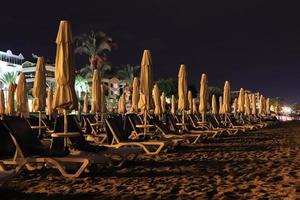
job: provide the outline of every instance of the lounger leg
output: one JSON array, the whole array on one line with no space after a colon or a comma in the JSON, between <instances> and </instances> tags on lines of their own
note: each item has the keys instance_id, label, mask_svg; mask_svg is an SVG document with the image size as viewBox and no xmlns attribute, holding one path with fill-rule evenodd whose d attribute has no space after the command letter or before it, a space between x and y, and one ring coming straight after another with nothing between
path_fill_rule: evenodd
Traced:
<instances>
[{"instance_id":1,"label":"lounger leg","mask_svg":"<svg viewBox=\"0 0 300 200\"><path fill-rule=\"evenodd\" d=\"M46 162L55 166L61 173L64 177L71 178L76 178L80 176L84 171L87 167L89 163L89 160L87 159L73 160L73 162L81 163L83 163L82 164L76 172L71 174L69 173L65 170L63 165L58 161L54 159L46 158ZM61 162L72 162L71 160L66 160L62 159Z\"/></svg>"}]
</instances>

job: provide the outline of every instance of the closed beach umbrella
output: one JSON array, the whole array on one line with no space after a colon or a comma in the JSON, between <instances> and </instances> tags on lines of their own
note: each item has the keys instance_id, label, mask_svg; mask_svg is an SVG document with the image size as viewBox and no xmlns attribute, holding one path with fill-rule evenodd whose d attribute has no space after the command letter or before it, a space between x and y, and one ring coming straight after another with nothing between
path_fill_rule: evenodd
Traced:
<instances>
[{"instance_id":1,"label":"closed beach umbrella","mask_svg":"<svg viewBox=\"0 0 300 200\"><path fill-rule=\"evenodd\" d=\"M212 95L212 114L215 114L213 115L218 114L217 104L216 97L215 95Z\"/></svg>"},{"instance_id":2,"label":"closed beach umbrella","mask_svg":"<svg viewBox=\"0 0 300 200\"><path fill-rule=\"evenodd\" d=\"M237 113L238 107L238 102L237 98L235 98L233 104L233 112L236 116Z\"/></svg>"},{"instance_id":3,"label":"closed beach umbrella","mask_svg":"<svg viewBox=\"0 0 300 200\"><path fill-rule=\"evenodd\" d=\"M8 93L6 105L6 114L10 116L14 114L15 110L14 92L14 86L13 84L9 84L8 91Z\"/></svg>"},{"instance_id":4,"label":"closed beach umbrella","mask_svg":"<svg viewBox=\"0 0 300 200\"><path fill-rule=\"evenodd\" d=\"M270 115L270 100L268 97L266 100L266 107L265 111L266 109L266 114L269 115Z\"/></svg>"},{"instance_id":5,"label":"closed beach umbrella","mask_svg":"<svg viewBox=\"0 0 300 200\"><path fill-rule=\"evenodd\" d=\"M197 113L197 111L196 98L193 98L192 102L193 106L193 110L192 108L193 114L195 114Z\"/></svg>"},{"instance_id":6,"label":"closed beach umbrella","mask_svg":"<svg viewBox=\"0 0 300 200\"><path fill-rule=\"evenodd\" d=\"M223 100L222 96L219 96L219 114L223 114L224 113L223 108Z\"/></svg>"},{"instance_id":7,"label":"closed beach umbrella","mask_svg":"<svg viewBox=\"0 0 300 200\"><path fill-rule=\"evenodd\" d=\"M49 88L47 98L47 108L46 112L47 111L46 113L49 117L52 116L53 112L53 106L52 108L53 100L53 92L51 88Z\"/></svg>"},{"instance_id":8,"label":"closed beach umbrella","mask_svg":"<svg viewBox=\"0 0 300 200\"><path fill-rule=\"evenodd\" d=\"M119 114L123 114L126 113L125 99L125 95L123 94L122 94L119 99L118 108L118 112Z\"/></svg>"},{"instance_id":9,"label":"closed beach umbrella","mask_svg":"<svg viewBox=\"0 0 300 200\"><path fill-rule=\"evenodd\" d=\"M176 104L175 97L176 96L172 95L171 100L171 112L172 114L176 114Z\"/></svg>"},{"instance_id":10,"label":"closed beach umbrella","mask_svg":"<svg viewBox=\"0 0 300 200\"><path fill-rule=\"evenodd\" d=\"M244 114L246 115L250 115L250 100L248 94L245 93L245 109Z\"/></svg>"},{"instance_id":11,"label":"closed beach umbrella","mask_svg":"<svg viewBox=\"0 0 300 200\"><path fill-rule=\"evenodd\" d=\"M84 97L83 111L83 113L89 113L89 110L88 103L89 105L88 100L88 94L86 93Z\"/></svg>"},{"instance_id":12,"label":"closed beach umbrella","mask_svg":"<svg viewBox=\"0 0 300 200\"><path fill-rule=\"evenodd\" d=\"M192 93L189 89L188 94L188 98L189 112L190 114L193 113L193 101L192 103L193 100Z\"/></svg>"},{"instance_id":13,"label":"closed beach umbrella","mask_svg":"<svg viewBox=\"0 0 300 200\"><path fill-rule=\"evenodd\" d=\"M144 50L141 65L140 84L140 96L139 103L138 105L142 112L147 111L149 111L151 102L150 94L151 96L151 91L152 85L151 87L152 81L152 60L151 55L149 50Z\"/></svg>"},{"instance_id":14,"label":"closed beach umbrella","mask_svg":"<svg viewBox=\"0 0 300 200\"><path fill-rule=\"evenodd\" d=\"M16 92L16 109L17 113L18 113L23 117L29 117L29 113L28 98L27 93L26 80L24 72L19 75L18 85L17 83Z\"/></svg>"},{"instance_id":15,"label":"closed beach umbrella","mask_svg":"<svg viewBox=\"0 0 300 200\"><path fill-rule=\"evenodd\" d=\"M33 101L32 110L35 112L44 110L46 105L46 94L47 96L46 87L46 80L45 71L46 73L45 66L45 62L43 57L38 57L35 72L34 84L33 87L32 94L34 98Z\"/></svg>"},{"instance_id":16,"label":"closed beach umbrella","mask_svg":"<svg viewBox=\"0 0 300 200\"><path fill-rule=\"evenodd\" d=\"M92 90L92 97L91 106L91 110L93 113L97 113L101 112L101 79L100 74L96 68L93 73Z\"/></svg>"},{"instance_id":17,"label":"closed beach umbrella","mask_svg":"<svg viewBox=\"0 0 300 200\"><path fill-rule=\"evenodd\" d=\"M136 76L133 81L133 85L132 98L132 103L131 112L138 112L138 104L139 98L138 83L138 79Z\"/></svg>"},{"instance_id":18,"label":"closed beach umbrella","mask_svg":"<svg viewBox=\"0 0 300 200\"><path fill-rule=\"evenodd\" d=\"M251 105L252 103L251 108L251 113L252 115L256 115L256 101L255 94L251 94Z\"/></svg>"},{"instance_id":19,"label":"closed beach umbrella","mask_svg":"<svg viewBox=\"0 0 300 200\"><path fill-rule=\"evenodd\" d=\"M186 68L184 64L183 63L180 67L180 69L178 75L178 110L182 112L183 111L187 109L188 99L187 100L188 90L187 81Z\"/></svg>"},{"instance_id":20,"label":"closed beach umbrella","mask_svg":"<svg viewBox=\"0 0 300 200\"><path fill-rule=\"evenodd\" d=\"M5 114L5 102L3 89L0 89L0 116L6 115Z\"/></svg>"},{"instance_id":21,"label":"closed beach umbrella","mask_svg":"<svg viewBox=\"0 0 300 200\"><path fill-rule=\"evenodd\" d=\"M155 108L154 110L154 114L159 116L161 113L161 107L160 96L158 86L159 85L155 84L152 91L152 95Z\"/></svg>"},{"instance_id":22,"label":"closed beach umbrella","mask_svg":"<svg viewBox=\"0 0 300 200\"><path fill-rule=\"evenodd\" d=\"M240 113L244 113L245 98L245 93L243 88L241 88L239 93L238 102L238 112Z\"/></svg>"},{"instance_id":23,"label":"closed beach umbrella","mask_svg":"<svg viewBox=\"0 0 300 200\"><path fill-rule=\"evenodd\" d=\"M263 95L261 95L259 101L259 113L260 115L264 114L264 99Z\"/></svg>"},{"instance_id":24,"label":"closed beach umbrella","mask_svg":"<svg viewBox=\"0 0 300 200\"><path fill-rule=\"evenodd\" d=\"M59 108L67 110L71 110L77 108L77 99L74 88L75 78L74 59L73 42L70 23L67 21L61 21L60 24L56 40L57 48L56 52L55 69L55 73L56 89L54 94L53 103L53 108Z\"/></svg>"},{"instance_id":25,"label":"closed beach umbrella","mask_svg":"<svg viewBox=\"0 0 300 200\"><path fill-rule=\"evenodd\" d=\"M199 111L202 115L202 118L204 122L205 120L205 115L207 108L207 94L208 82L206 74L202 74L201 76L200 87L200 98Z\"/></svg>"},{"instance_id":26,"label":"closed beach umbrella","mask_svg":"<svg viewBox=\"0 0 300 200\"><path fill-rule=\"evenodd\" d=\"M166 106L165 108L166 100L165 94L163 91L162 94L160 98L161 104L162 113L165 113L166 111Z\"/></svg>"},{"instance_id":27,"label":"closed beach umbrella","mask_svg":"<svg viewBox=\"0 0 300 200\"><path fill-rule=\"evenodd\" d=\"M224 86L223 97L223 112L226 113L230 113L231 111L230 96L230 85L229 81L226 81Z\"/></svg>"}]
</instances>

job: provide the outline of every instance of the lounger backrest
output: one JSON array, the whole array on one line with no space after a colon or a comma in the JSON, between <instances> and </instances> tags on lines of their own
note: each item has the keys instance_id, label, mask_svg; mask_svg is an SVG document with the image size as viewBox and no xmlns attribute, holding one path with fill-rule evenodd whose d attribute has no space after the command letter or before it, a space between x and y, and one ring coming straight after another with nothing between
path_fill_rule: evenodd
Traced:
<instances>
[{"instance_id":1,"label":"lounger backrest","mask_svg":"<svg viewBox=\"0 0 300 200\"><path fill-rule=\"evenodd\" d=\"M3 125L2 121L0 121L0 159L4 159L11 158L13 156L16 149L16 147L11 137L8 129Z\"/></svg>"},{"instance_id":2,"label":"lounger backrest","mask_svg":"<svg viewBox=\"0 0 300 200\"><path fill-rule=\"evenodd\" d=\"M219 125L215 118L213 116L209 115L206 116L206 117L209 122L212 126L214 128L220 127L219 126Z\"/></svg>"},{"instance_id":3,"label":"lounger backrest","mask_svg":"<svg viewBox=\"0 0 300 200\"><path fill-rule=\"evenodd\" d=\"M159 117L154 116L150 119L150 123L155 125L162 133L166 134L170 134L172 131L164 124L157 118Z\"/></svg>"},{"instance_id":4,"label":"lounger backrest","mask_svg":"<svg viewBox=\"0 0 300 200\"><path fill-rule=\"evenodd\" d=\"M85 133L87 134L91 134L92 132L92 128L89 121L87 117L87 115L84 115L82 116L83 118L82 122L83 120L83 126L85 129Z\"/></svg>"},{"instance_id":5,"label":"lounger backrest","mask_svg":"<svg viewBox=\"0 0 300 200\"><path fill-rule=\"evenodd\" d=\"M194 127L195 127L199 126L197 124L197 120L193 114L190 114L188 115L191 122Z\"/></svg>"},{"instance_id":6,"label":"lounger backrest","mask_svg":"<svg viewBox=\"0 0 300 200\"><path fill-rule=\"evenodd\" d=\"M113 139L114 138L118 140L120 142L124 141L128 141L128 139L129 135L123 131L123 129L119 122L123 119L119 117L109 117L105 119L105 123L108 140L108 142L110 145Z\"/></svg>"},{"instance_id":7,"label":"lounger backrest","mask_svg":"<svg viewBox=\"0 0 300 200\"><path fill-rule=\"evenodd\" d=\"M30 117L25 119L28 121L31 126L38 126L39 124L39 118L34 116L30 116Z\"/></svg>"},{"instance_id":8,"label":"lounger backrest","mask_svg":"<svg viewBox=\"0 0 300 200\"><path fill-rule=\"evenodd\" d=\"M86 118L92 123L96 123L96 120L95 115L86 115Z\"/></svg>"},{"instance_id":9,"label":"lounger backrest","mask_svg":"<svg viewBox=\"0 0 300 200\"><path fill-rule=\"evenodd\" d=\"M167 114L167 124L169 124L171 130L176 130L177 128L176 124L177 122L173 115L174 114Z\"/></svg>"},{"instance_id":10,"label":"lounger backrest","mask_svg":"<svg viewBox=\"0 0 300 200\"><path fill-rule=\"evenodd\" d=\"M47 117L45 118L42 119L42 120L44 124L49 128L47 129L53 130L54 128L55 120L52 116L51 120Z\"/></svg>"},{"instance_id":11,"label":"lounger backrest","mask_svg":"<svg viewBox=\"0 0 300 200\"><path fill-rule=\"evenodd\" d=\"M33 132L28 122L23 118L16 117L12 119L4 119L2 123L6 126L10 133L15 139L22 152L25 157L30 156L40 155L44 154L45 148L34 133Z\"/></svg>"},{"instance_id":12,"label":"lounger backrest","mask_svg":"<svg viewBox=\"0 0 300 200\"><path fill-rule=\"evenodd\" d=\"M228 118L230 122L231 123L236 126L239 125L241 125L237 120L235 117L228 115Z\"/></svg>"},{"instance_id":13,"label":"lounger backrest","mask_svg":"<svg viewBox=\"0 0 300 200\"><path fill-rule=\"evenodd\" d=\"M74 148L80 150L88 150L90 146L90 145L85 139L83 135L83 133L79 124L77 120L76 116L72 115L68 115L67 120L68 120L67 125L68 123L68 132L77 132L81 134L77 137L73 137L69 138ZM54 131L54 133L59 132L63 132L64 130L64 118L63 116L59 116L56 121ZM56 139L55 144L56 142L56 145L62 145L63 139Z\"/></svg>"},{"instance_id":14,"label":"lounger backrest","mask_svg":"<svg viewBox=\"0 0 300 200\"><path fill-rule=\"evenodd\" d=\"M128 113L130 114L126 114L126 117L130 123L132 130L136 132L137 133L143 132L142 131L141 129L136 127L136 125L140 125L143 124L143 123L140 117L135 113Z\"/></svg>"}]
</instances>

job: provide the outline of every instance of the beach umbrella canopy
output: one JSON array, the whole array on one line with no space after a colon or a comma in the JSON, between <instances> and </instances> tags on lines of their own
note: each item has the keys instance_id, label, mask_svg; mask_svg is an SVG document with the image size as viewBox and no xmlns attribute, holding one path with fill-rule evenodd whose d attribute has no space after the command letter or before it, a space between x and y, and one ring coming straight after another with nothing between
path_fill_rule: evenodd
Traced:
<instances>
[{"instance_id":1,"label":"beach umbrella canopy","mask_svg":"<svg viewBox=\"0 0 300 200\"><path fill-rule=\"evenodd\" d=\"M68 110L77 109L77 99L74 86L75 80L74 57L73 42L70 23L67 21L61 21L60 23L58 32L56 40L57 48L56 52L55 69L55 75L56 89L54 94L53 103L53 108L59 108Z\"/></svg>"},{"instance_id":2,"label":"beach umbrella canopy","mask_svg":"<svg viewBox=\"0 0 300 200\"><path fill-rule=\"evenodd\" d=\"M244 113L245 98L245 93L243 88L241 88L239 93L238 102L238 112L240 113Z\"/></svg>"},{"instance_id":3,"label":"beach umbrella canopy","mask_svg":"<svg viewBox=\"0 0 300 200\"><path fill-rule=\"evenodd\" d=\"M223 109L224 111L223 106L223 98L221 95L219 98L219 108L218 113L220 114L224 114L224 112Z\"/></svg>"},{"instance_id":4,"label":"beach umbrella canopy","mask_svg":"<svg viewBox=\"0 0 300 200\"><path fill-rule=\"evenodd\" d=\"M247 93L245 93L245 107L244 111L245 109L244 114L246 115L250 115L251 114L250 111L250 101L249 97Z\"/></svg>"},{"instance_id":5,"label":"beach umbrella canopy","mask_svg":"<svg viewBox=\"0 0 300 200\"><path fill-rule=\"evenodd\" d=\"M33 97L34 97L32 106L32 110L35 112L44 110L46 105L46 94L47 96L46 87L45 64L44 57L38 57L35 71L35 75L33 88L32 93Z\"/></svg>"},{"instance_id":6,"label":"beach umbrella canopy","mask_svg":"<svg viewBox=\"0 0 300 200\"><path fill-rule=\"evenodd\" d=\"M149 111L151 102L150 94L151 96L151 91L152 85L151 87L152 81L152 61L151 54L149 50L144 50L142 59L141 64L140 83L140 97L138 105L142 112L147 111Z\"/></svg>"},{"instance_id":7,"label":"beach umbrella canopy","mask_svg":"<svg viewBox=\"0 0 300 200\"><path fill-rule=\"evenodd\" d=\"M215 114L213 115L218 114L217 104L216 97L215 95L212 95L212 114Z\"/></svg>"},{"instance_id":8,"label":"beach umbrella canopy","mask_svg":"<svg viewBox=\"0 0 300 200\"><path fill-rule=\"evenodd\" d=\"M53 100L53 92L51 88L49 88L47 98L47 110L46 114L49 116L51 116L53 113L53 106L52 108Z\"/></svg>"},{"instance_id":9,"label":"beach umbrella canopy","mask_svg":"<svg viewBox=\"0 0 300 200\"><path fill-rule=\"evenodd\" d=\"M189 113L193 113L193 101L192 103L193 100L192 93L189 89L188 94L188 99Z\"/></svg>"},{"instance_id":10,"label":"beach umbrella canopy","mask_svg":"<svg viewBox=\"0 0 300 200\"><path fill-rule=\"evenodd\" d=\"M171 97L171 112L172 114L176 114L176 104L175 97L173 94Z\"/></svg>"},{"instance_id":11,"label":"beach umbrella canopy","mask_svg":"<svg viewBox=\"0 0 300 200\"><path fill-rule=\"evenodd\" d=\"M252 115L256 115L256 101L255 94L251 94L251 113Z\"/></svg>"},{"instance_id":12,"label":"beach umbrella canopy","mask_svg":"<svg viewBox=\"0 0 300 200\"><path fill-rule=\"evenodd\" d=\"M238 102L237 98L235 98L233 104L233 113L236 114L237 114L238 106Z\"/></svg>"},{"instance_id":13,"label":"beach umbrella canopy","mask_svg":"<svg viewBox=\"0 0 300 200\"><path fill-rule=\"evenodd\" d=\"M181 64L178 75L178 110L182 112L183 111L187 109L188 100L187 98L188 92L187 79L186 68L184 64Z\"/></svg>"},{"instance_id":14,"label":"beach umbrella canopy","mask_svg":"<svg viewBox=\"0 0 300 200\"><path fill-rule=\"evenodd\" d=\"M29 115L28 98L27 93L26 80L24 72L19 75L18 85L17 83L16 92L16 110L20 115L24 117L28 117Z\"/></svg>"},{"instance_id":15,"label":"beach umbrella canopy","mask_svg":"<svg viewBox=\"0 0 300 200\"><path fill-rule=\"evenodd\" d=\"M3 89L0 89L0 116L6 115L5 114L5 102Z\"/></svg>"},{"instance_id":16,"label":"beach umbrella canopy","mask_svg":"<svg viewBox=\"0 0 300 200\"><path fill-rule=\"evenodd\" d=\"M165 108L166 100L165 94L163 91L162 94L160 98L161 104L162 113L165 113L166 111L166 106Z\"/></svg>"},{"instance_id":17,"label":"beach umbrella canopy","mask_svg":"<svg viewBox=\"0 0 300 200\"><path fill-rule=\"evenodd\" d=\"M125 95L123 94L122 94L119 99L118 106L118 112L119 114L123 114L126 113L125 99Z\"/></svg>"},{"instance_id":18,"label":"beach umbrella canopy","mask_svg":"<svg viewBox=\"0 0 300 200\"><path fill-rule=\"evenodd\" d=\"M224 113L223 108L223 100L222 96L219 96L219 114L223 114Z\"/></svg>"},{"instance_id":19,"label":"beach umbrella canopy","mask_svg":"<svg viewBox=\"0 0 300 200\"><path fill-rule=\"evenodd\" d=\"M266 100L266 108L265 108L267 116L268 115L270 115L270 100L268 97Z\"/></svg>"},{"instance_id":20,"label":"beach umbrella canopy","mask_svg":"<svg viewBox=\"0 0 300 200\"><path fill-rule=\"evenodd\" d=\"M89 110L88 103L89 105L88 100L88 94L86 93L84 97L83 111L83 113L89 113Z\"/></svg>"},{"instance_id":21,"label":"beach umbrella canopy","mask_svg":"<svg viewBox=\"0 0 300 200\"><path fill-rule=\"evenodd\" d=\"M156 115L160 115L161 113L161 107L160 96L158 86L159 85L155 84L152 91L152 95L155 108L154 110L154 114Z\"/></svg>"},{"instance_id":22,"label":"beach umbrella canopy","mask_svg":"<svg viewBox=\"0 0 300 200\"><path fill-rule=\"evenodd\" d=\"M231 111L230 95L230 85L229 81L226 81L224 86L223 97L223 112L226 113L230 113Z\"/></svg>"},{"instance_id":23,"label":"beach umbrella canopy","mask_svg":"<svg viewBox=\"0 0 300 200\"><path fill-rule=\"evenodd\" d=\"M191 107L193 107L192 111L194 111L191 113L196 114L197 112L197 107L196 102L196 98L193 98L192 102L193 106Z\"/></svg>"},{"instance_id":24,"label":"beach umbrella canopy","mask_svg":"<svg viewBox=\"0 0 300 200\"><path fill-rule=\"evenodd\" d=\"M204 113L205 115L207 108L207 95L208 81L207 76L206 74L202 74L201 76L200 87L200 98L199 111L200 113Z\"/></svg>"},{"instance_id":25,"label":"beach umbrella canopy","mask_svg":"<svg viewBox=\"0 0 300 200\"><path fill-rule=\"evenodd\" d=\"M15 106L14 95L15 88L13 84L9 84L8 91L8 93L6 105L6 114L10 116L14 114L15 110Z\"/></svg>"},{"instance_id":26,"label":"beach umbrella canopy","mask_svg":"<svg viewBox=\"0 0 300 200\"><path fill-rule=\"evenodd\" d=\"M132 103L131 112L138 112L138 107L139 95L138 86L139 88L138 83L138 79L136 76L133 81L133 86L132 90L133 88L132 95Z\"/></svg>"},{"instance_id":27,"label":"beach umbrella canopy","mask_svg":"<svg viewBox=\"0 0 300 200\"><path fill-rule=\"evenodd\" d=\"M101 98L101 77L99 72L96 68L93 73L92 89L92 93L91 110L92 112L97 113L101 112L101 103L102 105Z\"/></svg>"},{"instance_id":28,"label":"beach umbrella canopy","mask_svg":"<svg viewBox=\"0 0 300 200\"><path fill-rule=\"evenodd\" d=\"M264 114L264 97L265 96L261 95L259 101L259 113L260 115Z\"/></svg>"}]
</instances>

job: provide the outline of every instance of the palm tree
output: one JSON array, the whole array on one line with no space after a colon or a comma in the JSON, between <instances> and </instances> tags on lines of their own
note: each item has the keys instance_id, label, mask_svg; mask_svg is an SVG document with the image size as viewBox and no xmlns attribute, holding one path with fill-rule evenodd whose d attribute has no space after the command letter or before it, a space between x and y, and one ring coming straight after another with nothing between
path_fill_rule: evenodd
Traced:
<instances>
[{"instance_id":1,"label":"palm tree","mask_svg":"<svg viewBox=\"0 0 300 200\"><path fill-rule=\"evenodd\" d=\"M85 33L78 36L74 37L75 43L76 44L75 53L81 54L85 54L90 57L89 58L89 62L90 62L89 68L91 68L91 72L94 69L98 69L102 67L103 65L107 60L108 53L117 45L113 43L112 38L108 36L104 33L103 32L99 32L95 33L96 32L92 31L88 34L85 34Z\"/></svg>"},{"instance_id":2,"label":"palm tree","mask_svg":"<svg viewBox=\"0 0 300 200\"><path fill-rule=\"evenodd\" d=\"M161 79L156 82L158 85L160 91L165 93L166 96L169 97L172 95L176 95L174 96L177 97L178 88L178 84L176 79L168 78L170 79Z\"/></svg>"},{"instance_id":3,"label":"palm tree","mask_svg":"<svg viewBox=\"0 0 300 200\"><path fill-rule=\"evenodd\" d=\"M82 95L81 95L84 91L84 93L89 91L89 86L88 82L85 78L80 75L77 75L75 78L75 88L76 92L78 92L79 99Z\"/></svg>"},{"instance_id":4,"label":"palm tree","mask_svg":"<svg viewBox=\"0 0 300 200\"><path fill-rule=\"evenodd\" d=\"M270 105L273 105L275 109L275 111L276 115L279 111L282 105L282 101L280 97L273 97L275 98L271 98L270 101Z\"/></svg>"},{"instance_id":5,"label":"palm tree","mask_svg":"<svg viewBox=\"0 0 300 200\"><path fill-rule=\"evenodd\" d=\"M88 66L84 66L86 67L80 69L79 72L80 75L87 79L91 79L91 78L93 75L93 70L94 69L90 68L90 66L86 65ZM104 77L106 76L107 72L111 71L111 66L108 64L103 64L100 70L101 70L100 73L101 71L101 76Z\"/></svg>"},{"instance_id":6,"label":"palm tree","mask_svg":"<svg viewBox=\"0 0 300 200\"><path fill-rule=\"evenodd\" d=\"M11 84L15 84L16 82L17 76L19 75L15 72L6 72L8 73L4 73L0 78L1 83L2 82L5 87L8 87L10 83Z\"/></svg>"},{"instance_id":7,"label":"palm tree","mask_svg":"<svg viewBox=\"0 0 300 200\"><path fill-rule=\"evenodd\" d=\"M135 66L128 64L126 66L122 67L122 69L118 71L118 75L119 75L121 79L125 80L130 86L132 86L134 77L137 75L138 69L141 67L136 65Z\"/></svg>"},{"instance_id":8,"label":"palm tree","mask_svg":"<svg viewBox=\"0 0 300 200\"><path fill-rule=\"evenodd\" d=\"M222 96L223 95L223 91L219 88L214 86L209 86L208 89L208 102L211 102L212 96L215 95L218 100L219 96Z\"/></svg>"}]
</instances>

